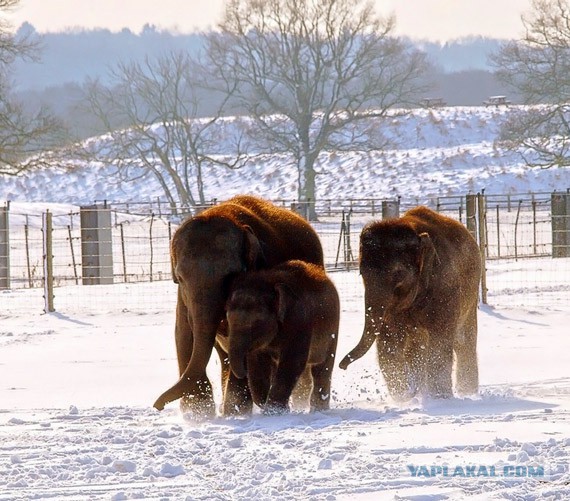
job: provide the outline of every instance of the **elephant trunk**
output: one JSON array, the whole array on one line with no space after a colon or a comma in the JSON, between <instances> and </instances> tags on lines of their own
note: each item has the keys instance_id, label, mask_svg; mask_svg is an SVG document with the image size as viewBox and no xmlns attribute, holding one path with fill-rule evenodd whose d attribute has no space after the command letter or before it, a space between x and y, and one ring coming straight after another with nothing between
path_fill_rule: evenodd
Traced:
<instances>
[{"instance_id":1,"label":"elephant trunk","mask_svg":"<svg viewBox=\"0 0 570 501\"><path fill-rule=\"evenodd\" d=\"M237 335L230 333L229 359L231 370L237 379L244 379L247 375L246 363L247 347L247 341L242 338L239 341L235 339Z\"/></svg>"},{"instance_id":2,"label":"elephant trunk","mask_svg":"<svg viewBox=\"0 0 570 501\"><path fill-rule=\"evenodd\" d=\"M375 327L373 324L369 315L367 315L364 330L361 338L357 346L350 351L339 364L340 369L347 369L348 365L365 355L373 344L379 334L378 329L382 328L383 322L382 325Z\"/></svg>"},{"instance_id":3,"label":"elephant trunk","mask_svg":"<svg viewBox=\"0 0 570 501\"><path fill-rule=\"evenodd\" d=\"M342 369L346 369L353 362L357 360L367 353L370 348L374 342L375 338L375 334L369 331L365 331L360 341L357 346L350 351L343 359L338 366Z\"/></svg>"},{"instance_id":4,"label":"elephant trunk","mask_svg":"<svg viewBox=\"0 0 570 501\"><path fill-rule=\"evenodd\" d=\"M163 410L166 404L181 398L186 395L198 395L202 398L207 397L211 394L211 387L206 374L206 367L210 359L215 342L216 334L219 322L205 321L198 321L194 323L194 332L191 358L177 383L164 392L154 403L154 407L159 410Z\"/></svg>"}]
</instances>

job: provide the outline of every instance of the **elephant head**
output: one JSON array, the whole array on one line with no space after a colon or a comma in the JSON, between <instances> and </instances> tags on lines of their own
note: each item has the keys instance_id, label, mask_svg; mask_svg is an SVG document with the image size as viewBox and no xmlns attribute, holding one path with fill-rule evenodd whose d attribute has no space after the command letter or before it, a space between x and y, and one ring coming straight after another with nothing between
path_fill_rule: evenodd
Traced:
<instances>
[{"instance_id":1,"label":"elephant head","mask_svg":"<svg viewBox=\"0 0 570 501\"><path fill-rule=\"evenodd\" d=\"M224 307L232 278L245 270L260 267L263 263L263 255L260 242L250 227L246 225L240 225L226 217L198 217L186 222L175 234L171 246L171 255L173 279L179 286L179 306L187 318L187 323L192 333L191 357L186 367L181 367L181 377L177 383L161 395L155 403L155 408L162 409L165 404L193 391L192 384L204 378L206 369L215 341L216 333L224 316Z\"/></svg>"},{"instance_id":2,"label":"elephant head","mask_svg":"<svg viewBox=\"0 0 570 501\"><path fill-rule=\"evenodd\" d=\"M363 334L358 344L341 362L339 366L345 370L349 364L363 356L377 339L381 339L385 351L382 355L390 357L398 357L402 352L406 334L398 325L398 317L409 312L413 308L419 305L427 293L436 255L434 246L428 233L419 233L411 226L396 220L390 220L370 224L364 228L361 234L360 253L360 270L365 288L365 325Z\"/></svg>"},{"instance_id":3,"label":"elephant head","mask_svg":"<svg viewBox=\"0 0 570 501\"><path fill-rule=\"evenodd\" d=\"M243 271L258 268L263 260L260 242L248 225L241 226L226 218L220 217L204 220L196 219L182 231L176 233L171 246L171 257L174 281L179 284L185 304L194 318L199 317L194 305L207 306L206 312L213 312L218 321L223 315L224 303L227 297L229 284L232 277Z\"/></svg>"},{"instance_id":4,"label":"elephant head","mask_svg":"<svg viewBox=\"0 0 570 501\"><path fill-rule=\"evenodd\" d=\"M256 279L256 275L246 274L240 278L236 279L235 285L226 306L226 315L228 327L229 359L232 372L238 378L245 378L247 374L246 360L249 353L267 347L277 336L279 329L279 325L283 323L290 298L291 290L284 284L268 284Z\"/></svg>"}]
</instances>

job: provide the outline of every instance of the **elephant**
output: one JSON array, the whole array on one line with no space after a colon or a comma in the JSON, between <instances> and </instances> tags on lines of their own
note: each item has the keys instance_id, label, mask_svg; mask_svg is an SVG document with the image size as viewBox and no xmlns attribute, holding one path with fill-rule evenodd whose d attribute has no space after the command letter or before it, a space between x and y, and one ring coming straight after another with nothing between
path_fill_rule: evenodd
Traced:
<instances>
[{"instance_id":1,"label":"elephant","mask_svg":"<svg viewBox=\"0 0 570 501\"><path fill-rule=\"evenodd\" d=\"M298 260L291 260L269 269L247 272L238 276L233 283L226 307L228 334L224 348L228 352L231 370L235 377L240 379L247 378L254 403L263 409L264 414L281 414L289 411L289 400L297 383L301 384L300 397L310 401L310 411L319 411L329 409L332 375L338 338L340 303L336 288L321 267Z\"/></svg>"},{"instance_id":2,"label":"elephant","mask_svg":"<svg viewBox=\"0 0 570 501\"><path fill-rule=\"evenodd\" d=\"M462 395L476 394L478 390L477 327L478 292L481 273L481 255L477 243L463 224L420 205L408 211L402 217L367 223L360 235L360 271L365 289L365 327L359 343L340 363L341 369L363 356L376 340L379 366L391 397L401 401L420 394L435 398L450 398L453 394L453 365L455 357L455 391Z\"/></svg>"},{"instance_id":3,"label":"elephant","mask_svg":"<svg viewBox=\"0 0 570 501\"><path fill-rule=\"evenodd\" d=\"M291 259L301 259L324 268L323 251L319 237L307 221L291 211L254 196L238 195L184 221L176 231L171 242L171 261L174 281L178 284L175 333L175 339L180 379L156 400L154 407L161 411L167 403L181 398L181 410L206 417L215 415L216 411L211 384L205 372L214 346L221 360L224 401L221 409L224 414L247 412L251 407L251 396L246 381L235 378L229 369L229 358L217 340L227 337L227 327L224 317L224 308L232 278L243 271L271 267Z\"/></svg>"}]
</instances>

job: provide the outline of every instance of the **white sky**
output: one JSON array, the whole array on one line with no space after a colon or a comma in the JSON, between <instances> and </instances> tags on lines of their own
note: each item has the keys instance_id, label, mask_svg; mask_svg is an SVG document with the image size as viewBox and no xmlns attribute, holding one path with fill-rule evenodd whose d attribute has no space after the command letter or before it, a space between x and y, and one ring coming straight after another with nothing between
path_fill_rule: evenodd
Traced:
<instances>
[{"instance_id":1,"label":"white sky","mask_svg":"<svg viewBox=\"0 0 570 501\"><path fill-rule=\"evenodd\" d=\"M56 31L77 27L84 28L106 27L114 32L126 27L137 33L147 23L163 28L176 28L183 33L215 26L223 7L224 0L26 0L20 0L19 8L9 17L16 27L25 21L30 22L39 32ZM521 14L530 8L530 0L374 0L381 14L395 12L397 20L397 32L415 38L443 41L470 35L480 35L501 38L515 38L521 35Z\"/></svg>"}]
</instances>

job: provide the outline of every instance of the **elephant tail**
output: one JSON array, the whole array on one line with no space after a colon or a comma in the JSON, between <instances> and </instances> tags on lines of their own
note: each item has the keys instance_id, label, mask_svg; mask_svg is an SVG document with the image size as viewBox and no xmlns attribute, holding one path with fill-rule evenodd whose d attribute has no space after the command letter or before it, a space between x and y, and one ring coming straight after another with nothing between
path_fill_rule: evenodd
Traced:
<instances>
[{"instance_id":1,"label":"elephant tail","mask_svg":"<svg viewBox=\"0 0 570 501\"><path fill-rule=\"evenodd\" d=\"M343 359L340 363L339 367L344 370L353 362L357 360L367 353L370 348L374 342L376 338L376 333L371 329L369 330L365 330L361 339L355 348L352 349Z\"/></svg>"}]
</instances>

